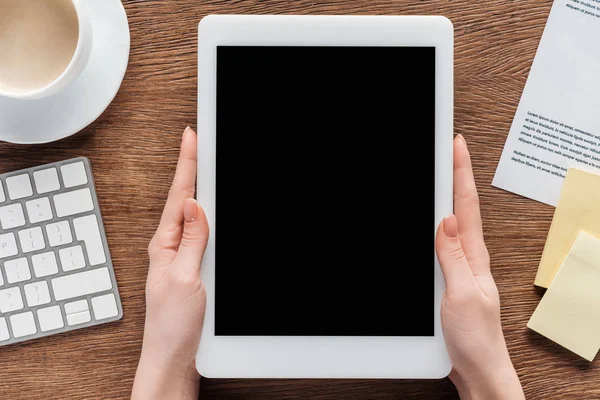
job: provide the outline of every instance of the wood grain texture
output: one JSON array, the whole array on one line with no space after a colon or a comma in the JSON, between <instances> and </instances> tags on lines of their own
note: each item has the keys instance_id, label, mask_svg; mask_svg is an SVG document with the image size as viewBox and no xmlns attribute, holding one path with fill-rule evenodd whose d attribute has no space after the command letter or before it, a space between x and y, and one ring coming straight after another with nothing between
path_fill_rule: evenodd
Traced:
<instances>
[{"instance_id":1,"label":"wood grain texture","mask_svg":"<svg viewBox=\"0 0 600 400\"><path fill-rule=\"evenodd\" d=\"M144 315L144 286L148 263L146 247L156 227L174 173L181 133L186 125L196 126L196 76L197 22L209 13L312 14L440 14L448 16L455 25L455 131L464 135L471 149L475 175L481 198L485 235L502 301L502 319L509 349L528 399L600 398L600 370L596 362L589 365L555 344L527 330L526 323L543 294L532 285L554 209L491 186L491 182L552 3L552 0L451 0L334 0L330 1L306 0L124 0L131 29L131 54L127 74L117 97L99 120L72 137L51 144L31 146L0 143L0 173L77 156L90 157L124 308L123 321L0 349L0 399L128 399L142 342ZM448 379L436 381L316 380L201 380L201 399L457 399L456 391Z\"/></svg>"}]
</instances>

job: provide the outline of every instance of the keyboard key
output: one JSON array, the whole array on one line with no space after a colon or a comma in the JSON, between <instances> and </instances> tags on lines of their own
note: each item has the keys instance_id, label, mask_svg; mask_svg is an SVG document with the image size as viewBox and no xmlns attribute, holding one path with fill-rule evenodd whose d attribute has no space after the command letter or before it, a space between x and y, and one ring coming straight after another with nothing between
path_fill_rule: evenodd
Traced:
<instances>
[{"instance_id":1,"label":"keyboard key","mask_svg":"<svg viewBox=\"0 0 600 400\"><path fill-rule=\"evenodd\" d=\"M6 234L0 235L0 259L13 256L18 254L18 251L15 237L12 232Z\"/></svg>"},{"instance_id":2,"label":"keyboard key","mask_svg":"<svg viewBox=\"0 0 600 400\"><path fill-rule=\"evenodd\" d=\"M88 216L74 219L73 223L77 239L85 242L88 258L91 266L103 264L106 262L106 257L97 219L95 215L90 215Z\"/></svg>"},{"instance_id":3,"label":"keyboard key","mask_svg":"<svg viewBox=\"0 0 600 400\"><path fill-rule=\"evenodd\" d=\"M19 287L14 287L6 289L0 291L0 312L5 313L9 312L23 309L23 301L21 296L21 292Z\"/></svg>"},{"instance_id":4,"label":"keyboard key","mask_svg":"<svg viewBox=\"0 0 600 400\"><path fill-rule=\"evenodd\" d=\"M2 182L0 180L0 203L5 202L6 198L5 199L5 194L3 188Z\"/></svg>"},{"instance_id":5,"label":"keyboard key","mask_svg":"<svg viewBox=\"0 0 600 400\"><path fill-rule=\"evenodd\" d=\"M28 174L23 174L21 175L13 176L6 179L6 183L8 191L9 196L11 200L15 200L31 196L33 195L33 191L30 179Z\"/></svg>"},{"instance_id":6,"label":"keyboard key","mask_svg":"<svg viewBox=\"0 0 600 400\"><path fill-rule=\"evenodd\" d=\"M78 269L85 268L86 264L82 248L80 245L77 246L66 248L60 250L59 253L62 268L65 272Z\"/></svg>"},{"instance_id":7,"label":"keyboard key","mask_svg":"<svg viewBox=\"0 0 600 400\"><path fill-rule=\"evenodd\" d=\"M21 246L23 252L26 253L44 249L45 247L45 243L41 227L34 227L34 228L22 230L18 233Z\"/></svg>"},{"instance_id":8,"label":"keyboard key","mask_svg":"<svg viewBox=\"0 0 600 400\"><path fill-rule=\"evenodd\" d=\"M59 329L64 327L64 323L61 311L59 305L41 309L37 310L38 319L40 326L40 330L43 332Z\"/></svg>"},{"instance_id":9,"label":"keyboard key","mask_svg":"<svg viewBox=\"0 0 600 400\"><path fill-rule=\"evenodd\" d=\"M0 275L0 287L4 285L4 281L1 273Z\"/></svg>"},{"instance_id":10,"label":"keyboard key","mask_svg":"<svg viewBox=\"0 0 600 400\"><path fill-rule=\"evenodd\" d=\"M30 311L21 314L11 315L10 320L14 337L17 338L32 335L38 332L35 323L33 313Z\"/></svg>"},{"instance_id":11,"label":"keyboard key","mask_svg":"<svg viewBox=\"0 0 600 400\"><path fill-rule=\"evenodd\" d=\"M70 192L59 194L53 197L55 205L56 211L58 217L64 217L91 211L95 208L94 207L90 189L86 188Z\"/></svg>"},{"instance_id":12,"label":"keyboard key","mask_svg":"<svg viewBox=\"0 0 600 400\"><path fill-rule=\"evenodd\" d=\"M18 203L6 206L0 208L0 221L2 225L2 228L6 230L25 225L25 219L22 206Z\"/></svg>"},{"instance_id":13,"label":"keyboard key","mask_svg":"<svg viewBox=\"0 0 600 400\"><path fill-rule=\"evenodd\" d=\"M0 318L0 341L5 341L9 339L10 339L10 335L8 329L7 323L5 318Z\"/></svg>"},{"instance_id":14,"label":"keyboard key","mask_svg":"<svg viewBox=\"0 0 600 400\"><path fill-rule=\"evenodd\" d=\"M42 194L58 190L60 189L60 185L56 168L50 168L38 171L35 171L33 174L35 185L38 193Z\"/></svg>"},{"instance_id":15,"label":"keyboard key","mask_svg":"<svg viewBox=\"0 0 600 400\"><path fill-rule=\"evenodd\" d=\"M87 184L88 180L84 164L83 162L74 163L61 166L61 172L63 179L64 184L66 188Z\"/></svg>"},{"instance_id":16,"label":"keyboard key","mask_svg":"<svg viewBox=\"0 0 600 400\"><path fill-rule=\"evenodd\" d=\"M118 315L118 311L116 302L114 294L108 294L102 296L96 297L91 300L95 318L97 320L113 317Z\"/></svg>"},{"instance_id":17,"label":"keyboard key","mask_svg":"<svg viewBox=\"0 0 600 400\"><path fill-rule=\"evenodd\" d=\"M27 301L28 306L31 307L51 303L51 298L46 280L34 283L25 285L24 288L25 294Z\"/></svg>"},{"instance_id":18,"label":"keyboard key","mask_svg":"<svg viewBox=\"0 0 600 400\"><path fill-rule=\"evenodd\" d=\"M67 318L67 323L70 325L75 325L85 323L91 321L91 316L88 305L87 300L82 300L74 302L65 304L65 311Z\"/></svg>"},{"instance_id":19,"label":"keyboard key","mask_svg":"<svg viewBox=\"0 0 600 400\"><path fill-rule=\"evenodd\" d=\"M91 320L91 315L89 311L85 311L80 313L74 314L67 314L67 323L71 326L88 322L92 321Z\"/></svg>"},{"instance_id":20,"label":"keyboard key","mask_svg":"<svg viewBox=\"0 0 600 400\"><path fill-rule=\"evenodd\" d=\"M48 238L49 244L52 247L54 247L66 244L70 244L73 240L71 230L68 221L61 221L61 222L49 224L46 226L46 230Z\"/></svg>"},{"instance_id":21,"label":"keyboard key","mask_svg":"<svg viewBox=\"0 0 600 400\"><path fill-rule=\"evenodd\" d=\"M64 276L52 279L51 283L55 299L59 301L87 295L112 289L112 284L107 266L106 267L96 269L74 274Z\"/></svg>"},{"instance_id":22,"label":"keyboard key","mask_svg":"<svg viewBox=\"0 0 600 400\"><path fill-rule=\"evenodd\" d=\"M50 205L50 202L48 198L41 198L26 202L26 207L30 223L37 223L45 221L51 220L53 217Z\"/></svg>"},{"instance_id":23,"label":"keyboard key","mask_svg":"<svg viewBox=\"0 0 600 400\"><path fill-rule=\"evenodd\" d=\"M38 278L53 275L58 273L58 268L56 258L54 252L46 252L48 253L37 254L32 256L32 262L35 275Z\"/></svg>"},{"instance_id":24,"label":"keyboard key","mask_svg":"<svg viewBox=\"0 0 600 400\"><path fill-rule=\"evenodd\" d=\"M74 301L76 302L66 303L64 306L66 315L79 313L82 312L90 310L88 305L87 300L83 299L84 300Z\"/></svg>"},{"instance_id":25,"label":"keyboard key","mask_svg":"<svg viewBox=\"0 0 600 400\"><path fill-rule=\"evenodd\" d=\"M5 261L4 266L8 283L16 283L29 280L31 279L31 275L28 263L27 258L20 258L15 260Z\"/></svg>"}]
</instances>

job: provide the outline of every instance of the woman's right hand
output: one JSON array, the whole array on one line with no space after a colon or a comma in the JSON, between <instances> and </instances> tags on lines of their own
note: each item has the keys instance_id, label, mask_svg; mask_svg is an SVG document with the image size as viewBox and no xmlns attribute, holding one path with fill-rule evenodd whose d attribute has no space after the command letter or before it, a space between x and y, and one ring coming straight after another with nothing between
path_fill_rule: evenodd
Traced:
<instances>
[{"instance_id":1,"label":"woman's right hand","mask_svg":"<svg viewBox=\"0 0 600 400\"><path fill-rule=\"evenodd\" d=\"M472 170L470 157L464 138L459 135L454 141L454 201L455 215L448 215L440 224L436 239L436 250L446 282L446 292L443 297L442 312L442 323L445 339L453 366L450 378L455 385L462 399L505 399L516 400L525 398L520 382L510 359L501 326L499 294L490 270L490 258L484 241L478 196Z\"/></svg>"}]
</instances>

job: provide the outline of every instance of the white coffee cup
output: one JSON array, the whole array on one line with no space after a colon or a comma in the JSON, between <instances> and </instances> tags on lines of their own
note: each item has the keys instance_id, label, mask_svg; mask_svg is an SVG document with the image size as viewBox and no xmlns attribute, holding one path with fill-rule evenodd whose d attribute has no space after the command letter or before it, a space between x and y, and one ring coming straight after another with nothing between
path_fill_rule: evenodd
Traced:
<instances>
[{"instance_id":1,"label":"white coffee cup","mask_svg":"<svg viewBox=\"0 0 600 400\"><path fill-rule=\"evenodd\" d=\"M4 90L0 88L0 96L16 99L38 99L47 97L60 91L77 78L82 72L88 61L92 47L93 35L91 24L88 13L88 0L70 0L75 10L78 21L78 39L76 47L72 57L68 65L58 77L44 86L28 92L13 92Z\"/></svg>"}]
</instances>

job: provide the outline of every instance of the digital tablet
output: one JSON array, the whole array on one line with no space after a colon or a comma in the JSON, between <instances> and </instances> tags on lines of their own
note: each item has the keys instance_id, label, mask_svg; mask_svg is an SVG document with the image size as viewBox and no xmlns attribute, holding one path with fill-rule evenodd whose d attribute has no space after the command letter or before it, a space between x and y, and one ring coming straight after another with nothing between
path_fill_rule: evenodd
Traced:
<instances>
[{"instance_id":1,"label":"digital tablet","mask_svg":"<svg viewBox=\"0 0 600 400\"><path fill-rule=\"evenodd\" d=\"M207 213L211 234L201 270L207 294L206 316L196 364L202 376L220 378L444 378L451 368L441 328L440 309L445 286L434 248L434 235L441 219L452 212L453 68L453 26L447 18L432 16L307 16L210 15L199 23L198 64L198 165L197 199Z\"/></svg>"}]
</instances>

